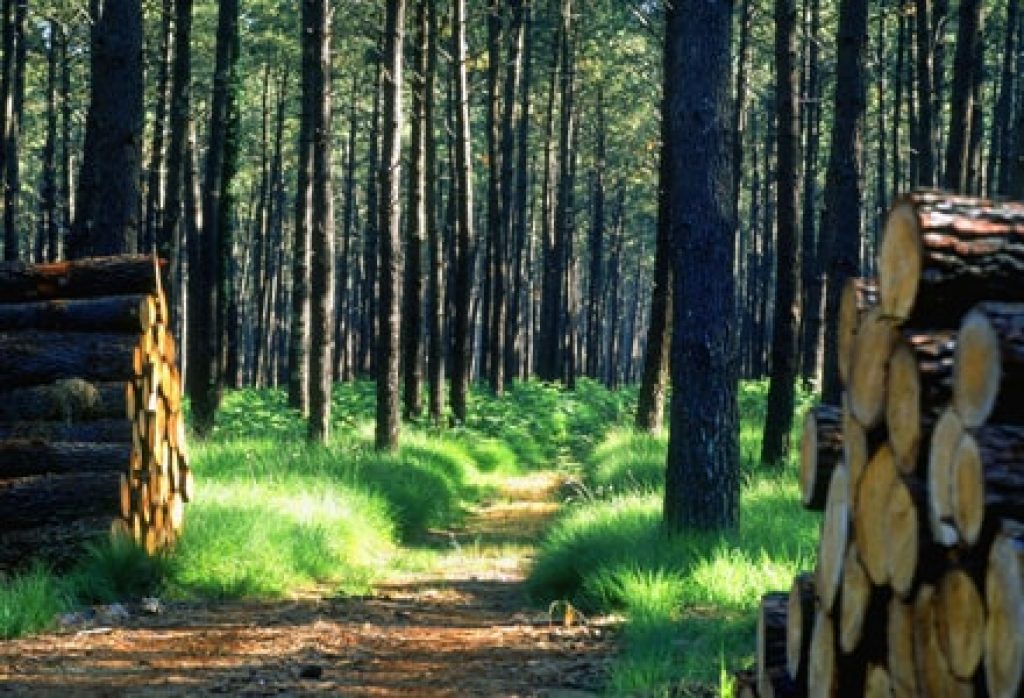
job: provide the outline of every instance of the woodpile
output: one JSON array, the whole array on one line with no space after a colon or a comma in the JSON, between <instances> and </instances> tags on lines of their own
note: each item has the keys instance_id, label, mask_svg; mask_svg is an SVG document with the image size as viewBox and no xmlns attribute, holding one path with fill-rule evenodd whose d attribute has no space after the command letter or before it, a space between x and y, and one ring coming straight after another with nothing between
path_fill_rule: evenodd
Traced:
<instances>
[{"instance_id":1,"label":"woodpile","mask_svg":"<svg viewBox=\"0 0 1024 698\"><path fill-rule=\"evenodd\" d=\"M780 621L778 594L765 596L759 628L757 669L742 682L747 695L840 696L1016 696L1024 694L1024 240L1024 206L921 191L899 199L889 214L879 255L878 281L852 280L844 290L839 318L838 364L845 391L842 405L814 407L805 418L799 483L805 508L825 511L816 570L796 578L784 607L786 648L782 660L774 650Z\"/></svg>"},{"instance_id":2,"label":"woodpile","mask_svg":"<svg viewBox=\"0 0 1024 698\"><path fill-rule=\"evenodd\" d=\"M72 561L81 543L106 534L126 534L152 554L172 545L183 528L184 504L192 498L193 476L188 464L181 384L159 262L147 256L123 256L39 265L0 263L0 569L17 567L38 556L60 567Z\"/></svg>"}]
</instances>

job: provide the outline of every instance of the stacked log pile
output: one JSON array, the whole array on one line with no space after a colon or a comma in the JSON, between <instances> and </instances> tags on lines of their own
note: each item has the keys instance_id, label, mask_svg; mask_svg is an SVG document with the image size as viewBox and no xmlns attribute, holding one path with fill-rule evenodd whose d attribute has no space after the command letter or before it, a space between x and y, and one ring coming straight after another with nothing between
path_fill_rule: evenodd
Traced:
<instances>
[{"instance_id":1,"label":"stacked log pile","mask_svg":"<svg viewBox=\"0 0 1024 698\"><path fill-rule=\"evenodd\" d=\"M889 214L879 255L879 281L852 280L844 291L840 318L838 363L845 389L842 405L814 407L805 418L799 478L804 506L825 512L816 571L796 578L785 606L785 662L759 647L774 647L774 639L759 637L758 670L739 683L753 695L1016 696L1024 693L1024 268L1024 206L922 191L899 199ZM775 618L759 632L778 634L777 595L767 595L762 610Z\"/></svg>"},{"instance_id":2,"label":"stacked log pile","mask_svg":"<svg viewBox=\"0 0 1024 698\"><path fill-rule=\"evenodd\" d=\"M71 561L82 542L110 532L127 534L152 554L172 544L183 527L184 504L192 497L193 477L187 459L180 374L176 365L176 345L168 327L168 309L158 261L146 256L124 256L40 265L0 263L0 568L14 568L37 556L59 566Z\"/></svg>"}]
</instances>

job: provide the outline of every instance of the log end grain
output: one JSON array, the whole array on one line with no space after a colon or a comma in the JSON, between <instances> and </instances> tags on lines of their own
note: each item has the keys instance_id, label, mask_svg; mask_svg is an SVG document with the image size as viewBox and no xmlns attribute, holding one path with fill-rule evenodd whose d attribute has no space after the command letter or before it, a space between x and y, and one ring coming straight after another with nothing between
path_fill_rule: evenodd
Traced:
<instances>
[{"instance_id":1,"label":"log end grain","mask_svg":"<svg viewBox=\"0 0 1024 698\"><path fill-rule=\"evenodd\" d=\"M941 646L953 675L963 681L971 680L982 659L985 622L985 609L977 586L971 577L962 569L952 569L944 576L939 584L936 610L938 616Z\"/></svg>"},{"instance_id":2,"label":"log end grain","mask_svg":"<svg viewBox=\"0 0 1024 698\"><path fill-rule=\"evenodd\" d=\"M986 602L988 613L984 634L984 667L987 687L992 698L1009 698L1019 695L1024 675L1024 570L1021 563L1024 552L1021 540L1000 533L992 547L989 555L985 586Z\"/></svg>"},{"instance_id":3,"label":"log end grain","mask_svg":"<svg viewBox=\"0 0 1024 698\"><path fill-rule=\"evenodd\" d=\"M912 590L917 568L920 562L920 523L922 515L907 484L901 479L897 477L891 492L886 513L885 528L888 533L886 540L886 554L890 583L895 593L905 598Z\"/></svg>"},{"instance_id":4,"label":"log end grain","mask_svg":"<svg viewBox=\"0 0 1024 698\"><path fill-rule=\"evenodd\" d=\"M868 575L872 582L878 585L887 584L889 580L887 540L889 533L886 527L886 515L889 503L889 499L898 478L892 449L887 445L883 445L871 459L861 478L856 499L854 519L855 536L861 560Z\"/></svg>"},{"instance_id":5,"label":"log end grain","mask_svg":"<svg viewBox=\"0 0 1024 698\"><path fill-rule=\"evenodd\" d=\"M835 634L832 620L823 610L819 610L816 615L810 649L808 679L808 695L819 697L825 697L837 695L839 684L839 679L837 669Z\"/></svg>"},{"instance_id":6,"label":"log end grain","mask_svg":"<svg viewBox=\"0 0 1024 698\"><path fill-rule=\"evenodd\" d=\"M952 487L952 473L955 451L963 432L963 425L956 411L951 407L942 413L933 431L928 458L927 481L929 523L934 540L941 545L952 546L957 542L957 533L953 524Z\"/></svg>"},{"instance_id":7,"label":"log end grain","mask_svg":"<svg viewBox=\"0 0 1024 698\"><path fill-rule=\"evenodd\" d=\"M787 629L786 634L787 662L786 669L793 678L806 676L807 660L813 626L815 610L815 587L813 574L804 572L796 576L792 585L787 604Z\"/></svg>"},{"instance_id":8,"label":"log end grain","mask_svg":"<svg viewBox=\"0 0 1024 698\"><path fill-rule=\"evenodd\" d=\"M914 651L914 606L894 596L889 603L886 628L887 664L890 669L892 696L911 698L919 696L917 674L915 670Z\"/></svg>"},{"instance_id":9,"label":"log end grain","mask_svg":"<svg viewBox=\"0 0 1024 698\"><path fill-rule=\"evenodd\" d=\"M889 438L900 471L909 474L916 468L922 431L921 416L921 384L916 357L911 347L907 343L900 341L896 346L890 358L886 401L886 424L888 428Z\"/></svg>"},{"instance_id":10,"label":"log end grain","mask_svg":"<svg viewBox=\"0 0 1024 698\"><path fill-rule=\"evenodd\" d=\"M839 627L839 642L842 652L849 654L856 650L863 636L864 626L871 595L871 582L859 559L856 543L850 543L844 562L838 623Z\"/></svg>"},{"instance_id":11,"label":"log end grain","mask_svg":"<svg viewBox=\"0 0 1024 698\"><path fill-rule=\"evenodd\" d=\"M961 324L954 360L954 384L953 397L955 409L966 427L973 428L980 426L986 421L994 408L999 391L1002 371L999 337L986 316L976 309L967 314Z\"/></svg>"},{"instance_id":12,"label":"log end grain","mask_svg":"<svg viewBox=\"0 0 1024 698\"><path fill-rule=\"evenodd\" d=\"M890 357L897 339L897 332L894 325L883 316L880 309L876 308L867 312L861 322L854 345L849 386L850 406L854 417L867 429L874 427L880 423L884 415L888 366Z\"/></svg>"},{"instance_id":13,"label":"log end grain","mask_svg":"<svg viewBox=\"0 0 1024 698\"><path fill-rule=\"evenodd\" d=\"M817 585L823 610L831 611L835 603L842 576L842 565L849 537L850 520L849 483L847 469L842 466L835 468L830 484L820 542Z\"/></svg>"},{"instance_id":14,"label":"log end grain","mask_svg":"<svg viewBox=\"0 0 1024 698\"><path fill-rule=\"evenodd\" d=\"M912 201L905 199L896 203L890 212L886 222L878 257L878 271L880 306L884 315L901 322L909 316L916 300L922 268L921 226Z\"/></svg>"},{"instance_id":15,"label":"log end grain","mask_svg":"<svg viewBox=\"0 0 1024 698\"><path fill-rule=\"evenodd\" d=\"M985 518L985 487L982 458L975 438L969 433L965 432L961 437L953 457L951 485L951 500L953 519L959 536L967 545L975 545L980 538Z\"/></svg>"}]
</instances>

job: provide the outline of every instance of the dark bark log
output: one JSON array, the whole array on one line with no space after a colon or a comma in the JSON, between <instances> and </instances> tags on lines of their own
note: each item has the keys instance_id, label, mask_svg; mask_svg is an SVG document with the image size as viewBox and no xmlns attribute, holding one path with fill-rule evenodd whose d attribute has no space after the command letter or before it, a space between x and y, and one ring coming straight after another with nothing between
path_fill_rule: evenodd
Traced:
<instances>
[{"instance_id":1,"label":"dark bark log","mask_svg":"<svg viewBox=\"0 0 1024 698\"><path fill-rule=\"evenodd\" d=\"M30 508L29 515L39 517L40 525L32 528L11 530L0 533L0 571L20 572L40 561L56 572L63 572L71 569L80 561L86 544L100 542L110 536L115 519L115 510L109 506L109 502L102 500L98 503L79 502L71 499L59 504L62 514L52 519L45 518L47 502L62 501L47 490L40 497L36 507ZM112 500L107 481L116 480L109 472L79 476L61 476L62 481L56 485L57 478L44 479L47 487L75 491L75 486L84 483L99 491L101 497ZM85 519L76 514L80 510Z\"/></svg>"},{"instance_id":2,"label":"dark bark log","mask_svg":"<svg viewBox=\"0 0 1024 698\"><path fill-rule=\"evenodd\" d=\"M771 674L785 669L786 659L786 639L788 594L784 592L772 592L762 596L758 617L756 662L759 686L771 686L772 680Z\"/></svg>"},{"instance_id":3,"label":"dark bark log","mask_svg":"<svg viewBox=\"0 0 1024 698\"><path fill-rule=\"evenodd\" d=\"M839 407L828 405L819 405L807 411L803 424L800 458L800 477L801 499L804 508L815 511L824 510L829 485L833 471L842 462L843 452L842 411Z\"/></svg>"},{"instance_id":4,"label":"dark bark log","mask_svg":"<svg viewBox=\"0 0 1024 698\"><path fill-rule=\"evenodd\" d=\"M670 208L669 236L672 253L675 299L672 352L672 423L666 478L664 517L668 529L727 529L737 526L739 509L739 473L738 414L736 387L738 363L735 346L734 223L732 212L732 156L727 131L730 120L730 73L731 5L719 3L698 3L685 8L676 2L666 13L664 118L669 121L670 200L678 203ZM699 172L691 166L695 162L704 163Z\"/></svg>"},{"instance_id":5,"label":"dark bark log","mask_svg":"<svg viewBox=\"0 0 1024 698\"><path fill-rule=\"evenodd\" d=\"M111 444L131 444L133 423L123 416L119 419L102 419L94 421L77 422L65 421L55 422L33 421L0 422L0 441L20 440L26 441L94 443Z\"/></svg>"},{"instance_id":6,"label":"dark bark log","mask_svg":"<svg viewBox=\"0 0 1024 698\"><path fill-rule=\"evenodd\" d=\"M125 382L91 383L78 378L74 378L44 385L0 391L0 422L59 420L63 422L126 417Z\"/></svg>"},{"instance_id":7,"label":"dark bark log","mask_svg":"<svg viewBox=\"0 0 1024 698\"><path fill-rule=\"evenodd\" d=\"M380 212L380 256L379 305L377 351L377 396L375 445L378 450L397 450L400 427L401 308L403 256L401 234L401 134L403 126L402 81L405 0L389 0L385 31L384 70L383 124L380 178L381 205Z\"/></svg>"},{"instance_id":8,"label":"dark bark log","mask_svg":"<svg viewBox=\"0 0 1024 698\"><path fill-rule=\"evenodd\" d=\"M777 134L776 203L777 265L775 279L774 317L771 355L771 374L760 458L762 465L780 468L790 453L790 437L794 408L798 353L800 251L801 240L797 228L798 191L799 111L797 100L798 64L796 57L796 0L775 0L775 41Z\"/></svg>"},{"instance_id":9,"label":"dark bark log","mask_svg":"<svg viewBox=\"0 0 1024 698\"><path fill-rule=\"evenodd\" d=\"M0 482L41 475L95 472L123 472L129 467L132 445L128 443L47 442L27 439L0 441ZM117 491L116 485L112 490Z\"/></svg>"},{"instance_id":10,"label":"dark bark log","mask_svg":"<svg viewBox=\"0 0 1024 698\"><path fill-rule=\"evenodd\" d=\"M149 328L156 321L154 302L150 295L125 295L83 299L57 300L23 303L0 303L0 331L35 330L120 333L141 332Z\"/></svg>"},{"instance_id":11,"label":"dark bark log","mask_svg":"<svg viewBox=\"0 0 1024 698\"><path fill-rule=\"evenodd\" d=\"M1024 410L1020 398L1024 385L1024 304L990 303L986 302L978 305L965 317L960 327L953 371L953 403L966 428L976 428L989 421L1010 424L1024 424Z\"/></svg>"},{"instance_id":12,"label":"dark bark log","mask_svg":"<svg viewBox=\"0 0 1024 698\"><path fill-rule=\"evenodd\" d=\"M16 262L0 263L0 299L4 303L47 299L96 297L109 295L112 289L125 294L158 294L161 288L159 268L153 257L128 255L34 265Z\"/></svg>"},{"instance_id":13,"label":"dark bark log","mask_svg":"<svg viewBox=\"0 0 1024 698\"><path fill-rule=\"evenodd\" d=\"M974 198L953 196L935 192L919 192L898 199L890 214L879 256L879 280L880 302L884 314L897 322L920 328L956 328L966 311L979 301L1024 301L1024 285L1019 283L1020 268L1024 268L1024 206L1011 203L996 203Z\"/></svg>"},{"instance_id":14,"label":"dark bark log","mask_svg":"<svg viewBox=\"0 0 1024 698\"><path fill-rule=\"evenodd\" d=\"M133 351L138 341L138 335L97 333L47 332L30 331L14 333L6 332L0 333L0 390L52 382L59 379L82 378L92 381L107 381L126 380L133 375Z\"/></svg>"}]
</instances>

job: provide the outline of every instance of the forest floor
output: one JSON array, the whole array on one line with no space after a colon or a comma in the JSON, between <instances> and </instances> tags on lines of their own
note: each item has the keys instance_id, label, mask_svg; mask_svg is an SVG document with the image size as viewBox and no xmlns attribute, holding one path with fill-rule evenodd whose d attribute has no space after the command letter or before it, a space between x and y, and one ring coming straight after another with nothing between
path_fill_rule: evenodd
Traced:
<instances>
[{"instance_id":1,"label":"forest floor","mask_svg":"<svg viewBox=\"0 0 1024 698\"><path fill-rule=\"evenodd\" d=\"M65 618L59 632L0 644L0 695L304 695L546 696L550 698L593 695L602 686L614 648L615 619L574 619L564 604L541 610L528 603L521 585L535 544L558 507L554 500L562 480L554 473L537 473L509 480L498 495L476 508L459 529L433 532L419 551L409 549L410 564L400 566L367 597L338 597L326 591L280 601L178 602L129 604L98 608Z\"/></svg>"}]
</instances>

